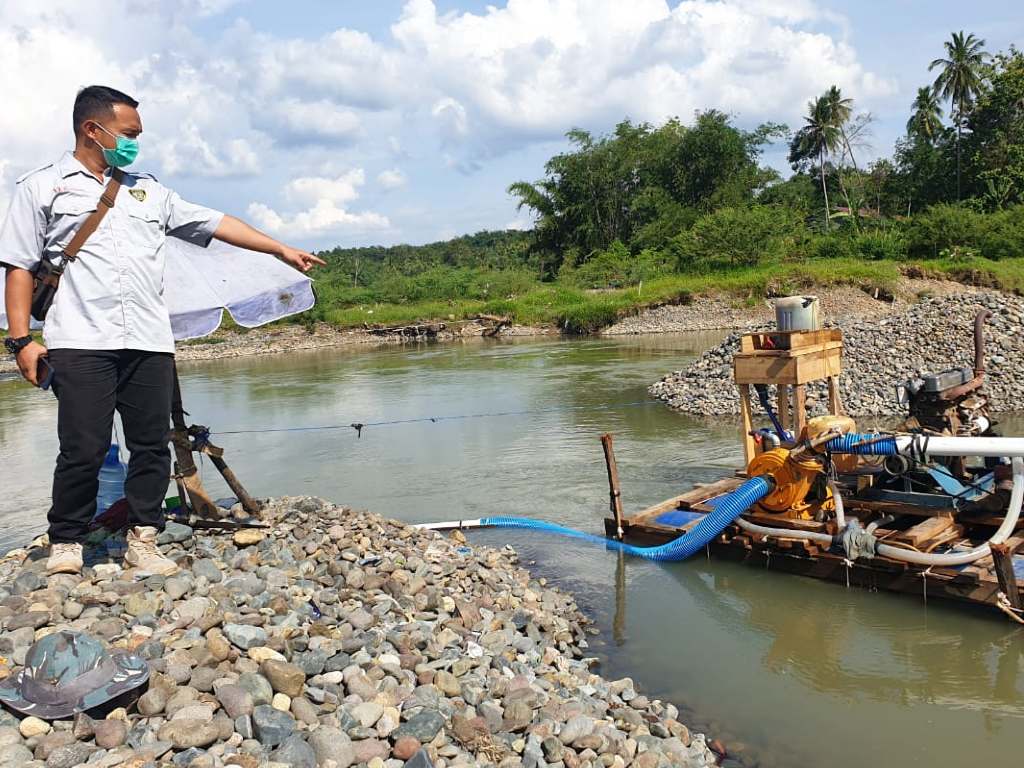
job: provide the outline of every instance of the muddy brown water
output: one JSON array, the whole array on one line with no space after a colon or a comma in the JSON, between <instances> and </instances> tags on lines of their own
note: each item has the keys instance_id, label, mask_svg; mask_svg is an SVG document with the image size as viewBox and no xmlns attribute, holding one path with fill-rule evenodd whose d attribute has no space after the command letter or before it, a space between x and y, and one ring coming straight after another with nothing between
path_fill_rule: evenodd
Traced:
<instances>
[{"instance_id":1,"label":"muddy brown water","mask_svg":"<svg viewBox=\"0 0 1024 768\"><path fill-rule=\"evenodd\" d=\"M430 416L473 416L469 418L366 427L359 438L353 428L216 435L235 471L256 495L313 494L415 523L503 514L536 517L599 533L608 495L598 434L613 431L627 513L728 473L742 457L734 419L695 420L643 402L648 384L718 341L719 333L576 341L538 340L486 342L366 351L327 351L183 364L182 375L186 409L216 432L395 421ZM1024 634L995 613L856 589L705 558L669 565L623 559L599 546L534 532L489 530L471 534L471 542L514 546L534 572L575 593L600 630L591 647L607 677L632 676L648 693L677 702L692 725L722 740L741 764L766 766L973 765L1015 762L1024 730ZM53 397L9 380L0 383L0 551L23 543L42 530L55 451ZM215 496L228 493L208 463L203 475ZM1005 419L1006 434L1024 434L1024 418ZM525 411L530 415L474 416Z\"/></svg>"}]
</instances>

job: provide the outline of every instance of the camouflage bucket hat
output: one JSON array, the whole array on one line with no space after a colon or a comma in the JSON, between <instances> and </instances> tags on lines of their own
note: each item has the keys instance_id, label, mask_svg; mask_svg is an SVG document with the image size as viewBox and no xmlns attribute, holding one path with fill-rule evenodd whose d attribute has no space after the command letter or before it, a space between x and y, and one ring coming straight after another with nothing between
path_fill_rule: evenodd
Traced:
<instances>
[{"instance_id":1,"label":"camouflage bucket hat","mask_svg":"<svg viewBox=\"0 0 1024 768\"><path fill-rule=\"evenodd\" d=\"M49 635L34 643L27 653L25 667L0 683L0 702L17 711L43 719L60 719L96 707L145 684L149 677L149 666L143 658L123 652L111 652L97 639L84 633L61 631Z\"/></svg>"}]
</instances>

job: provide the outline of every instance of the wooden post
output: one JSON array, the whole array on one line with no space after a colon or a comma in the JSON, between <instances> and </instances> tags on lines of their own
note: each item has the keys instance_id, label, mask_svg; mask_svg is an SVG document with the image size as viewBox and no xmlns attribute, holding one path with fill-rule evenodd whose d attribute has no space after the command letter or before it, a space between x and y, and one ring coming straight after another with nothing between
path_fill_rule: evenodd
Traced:
<instances>
[{"instance_id":1,"label":"wooden post","mask_svg":"<svg viewBox=\"0 0 1024 768\"><path fill-rule=\"evenodd\" d=\"M219 509L204 489L198 475L198 470L192 457L191 444L185 419L178 374L175 364L174 371L171 418L173 428L171 440L175 456L175 475L180 479L179 488L183 485L187 492L188 501L193 512L202 517L214 518L222 516Z\"/></svg>"},{"instance_id":2,"label":"wooden post","mask_svg":"<svg viewBox=\"0 0 1024 768\"><path fill-rule=\"evenodd\" d=\"M222 457L222 451L218 448L216 453L208 449L213 446L208 446L204 452L210 456L211 461L220 473L229 487L242 505L244 510L251 515L260 511L261 505L249 495L244 487L224 461Z\"/></svg>"},{"instance_id":3,"label":"wooden post","mask_svg":"<svg viewBox=\"0 0 1024 768\"><path fill-rule=\"evenodd\" d=\"M756 453L756 444L754 438L750 433L753 429L750 396L750 384L738 384L740 399L740 403L742 426L742 432L745 460L745 466L749 465Z\"/></svg>"},{"instance_id":4,"label":"wooden post","mask_svg":"<svg viewBox=\"0 0 1024 768\"><path fill-rule=\"evenodd\" d=\"M209 442L206 427L190 427L186 424L177 369L175 365L173 384L171 417L173 430L171 440L175 454L174 473L184 507L191 507L192 512L202 518L223 518L227 513L219 508L203 487L192 454L194 450L210 456L212 462L248 513L256 514L262 506L248 494L238 479L223 460L223 450ZM197 442L194 447L192 440L192 435L197 435Z\"/></svg>"},{"instance_id":5,"label":"wooden post","mask_svg":"<svg viewBox=\"0 0 1024 768\"><path fill-rule=\"evenodd\" d=\"M1000 589L1007 597L1011 606L1018 611L1023 607L1013 567L1011 549L1005 544L992 544L990 547L996 575L999 583Z\"/></svg>"},{"instance_id":6,"label":"wooden post","mask_svg":"<svg viewBox=\"0 0 1024 768\"><path fill-rule=\"evenodd\" d=\"M842 415L843 410L842 405L839 386L839 376L830 376L828 379L828 386L829 408L830 412L834 415Z\"/></svg>"},{"instance_id":7,"label":"wooden post","mask_svg":"<svg viewBox=\"0 0 1024 768\"><path fill-rule=\"evenodd\" d=\"M777 385L777 407L778 417L783 430L787 431L791 429L790 406L790 385L782 384Z\"/></svg>"},{"instance_id":8,"label":"wooden post","mask_svg":"<svg viewBox=\"0 0 1024 768\"><path fill-rule=\"evenodd\" d=\"M604 433L600 438L604 451L610 491L610 509L614 516L616 524L616 538L621 541L624 536L624 531L622 521L623 514L619 479L616 461L613 448L613 436L609 433Z\"/></svg>"},{"instance_id":9,"label":"wooden post","mask_svg":"<svg viewBox=\"0 0 1024 768\"><path fill-rule=\"evenodd\" d=\"M798 440L807 422L806 408L806 385L802 384L798 384L795 388L794 397L794 429Z\"/></svg>"}]
</instances>

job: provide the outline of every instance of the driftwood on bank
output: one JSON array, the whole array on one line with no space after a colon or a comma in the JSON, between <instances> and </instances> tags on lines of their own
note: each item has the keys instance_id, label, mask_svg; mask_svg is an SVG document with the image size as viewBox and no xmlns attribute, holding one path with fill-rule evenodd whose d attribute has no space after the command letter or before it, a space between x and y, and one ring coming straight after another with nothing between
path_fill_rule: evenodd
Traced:
<instances>
[{"instance_id":1,"label":"driftwood on bank","mask_svg":"<svg viewBox=\"0 0 1024 768\"><path fill-rule=\"evenodd\" d=\"M364 329L371 334L378 336L394 336L417 339L424 339L435 338L442 334L446 331L454 335L461 335L467 327L475 325L481 328L481 335L485 337L492 337L497 335L505 328L512 327L511 319L504 317L482 314L467 320L448 323L439 322L429 323L420 323L391 326L372 326L364 323Z\"/></svg>"}]
</instances>

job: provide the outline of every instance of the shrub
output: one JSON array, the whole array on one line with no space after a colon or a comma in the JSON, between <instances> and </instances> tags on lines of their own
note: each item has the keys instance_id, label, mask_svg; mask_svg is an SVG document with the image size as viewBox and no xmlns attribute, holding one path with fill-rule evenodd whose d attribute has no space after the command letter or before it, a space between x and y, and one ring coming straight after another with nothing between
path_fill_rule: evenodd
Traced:
<instances>
[{"instance_id":1,"label":"shrub","mask_svg":"<svg viewBox=\"0 0 1024 768\"><path fill-rule=\"evenodd\" d=\"M590 289L613 288L635 285L642 281L672 273L672 259L668 253L652 249L645 249L634 256L620 241L616 241L607 249L595 254L581 266L573 268L567 261L560 272L559 279L568 284Z\"/></svg>"},{"instance_id":2,"label":"shrub","mask_svg":"<svg viewBox=\"0 0 1024 768\"><path fill-rule=\"evenodd\" d=\"M1017 205L995 213L988 215L988 226L982 237L979 247L980 255L993 260L997 260L1024 257L1024 205Z\"/></svg>"},{"instance_id":3,"label":"shrub","mask_svg":"<svg viewBox=\"0 0 1024 768\"><path fill-rule=\"evenodd\" d=\"M854 255L871 261L888 260L902 260L907 258L908 251L906 238L900 230L891 227L865 230L852 237L850 244Z\"/></svg>"},{"instance_id":4,"label":"shrub","mask_svg":"<svg viewBox=\"0 0 1024 768\"><path fill-rule=\"evenodd\" d=\"M777 260L802 251L807 239L807 231L798 211L785 207L755 205L749 208L722 208L697 220L691 229L673 238L671 245L680 271L693 267L752 266L767 260Z\"/></svg>"},{"instance_id":5,"label":"shrub","mask_svg":"<svg viewBox=\"0 0 1024 768\"><path fill-rule=\"evenodd\" d=\"M566 307L556 318L556 322L566 333L590 333L614 323L620 318L620 302L610 298L608 299L586 301Z\"/></svg>"},{"instance_id":6,"label":"shrub","mask_svg":"<svg viewBox=\"0 0 1024 768\"><path fill-rule=\"evenodd\" d=\"M574 272L566 274L566 278L572 284L587 288L619 287L628 284L631 255L628 249L620 241L616 240L606 250L595 253L585 262L576 268Z\"/></svg>"},{"instance_id":7,"label":"shrub","mask_svg":"<svg viewBox=\"0 0 1024 768\"><path fill-rule=\"evenodd\" d=\"M985 238L989 223L987 216L963 205L940 204L933 206L924 212L915 216L908 230L908 249L911 256L922 258L937 258L942 250L959 246L973 248L980 248Z\"/></svg>"},{"instance_id":8,"label":"shrub","mask_svg":"<svg viewBox=\"0 0 1024 768\"><path fill-rule=\"evenodd\" d=\"M828 259L838 259L852 257L853 251L850 238L846 235L836 234L829 234L816 237L812 240L809 250L809 255L815 258Z\"/></svg>"}]
</instances>

